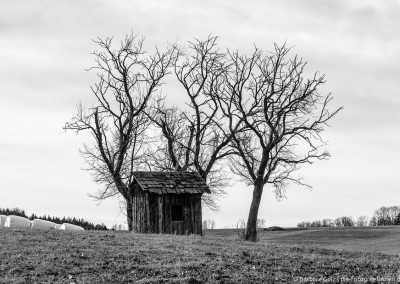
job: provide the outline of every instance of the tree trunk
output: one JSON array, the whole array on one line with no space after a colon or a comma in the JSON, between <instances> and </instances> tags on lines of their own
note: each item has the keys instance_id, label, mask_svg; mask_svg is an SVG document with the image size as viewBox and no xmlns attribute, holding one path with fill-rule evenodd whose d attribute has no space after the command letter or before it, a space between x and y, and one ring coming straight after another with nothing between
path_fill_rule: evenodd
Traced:
<instances>
[{"instance_id":1,"label":"tree trunk","mask_svg":"<svg viewBox=\"0 0 400 284\"><path fill-rule=\"evenodd\" d=\"M132 198L130 195L127 199L126 197L126 208L127 212L126 213L128 226L128 230L131 231L133 230L133 205Z\"/></svg>"},{"instance_id":2,"label":"tree trunk","mask_svg":"<svg viewBox=\"0 0 400 284\"><path fill-rule=\"evenodd\" d=\"M261 199L263 190L263 185L262 181L258 182L256 181L255 186L254 184L253 196L249 214L247 224L247 228L245 238L246 240L256 242L257 240L257 226L258 212Z\"/></svg>"}]
</instances>

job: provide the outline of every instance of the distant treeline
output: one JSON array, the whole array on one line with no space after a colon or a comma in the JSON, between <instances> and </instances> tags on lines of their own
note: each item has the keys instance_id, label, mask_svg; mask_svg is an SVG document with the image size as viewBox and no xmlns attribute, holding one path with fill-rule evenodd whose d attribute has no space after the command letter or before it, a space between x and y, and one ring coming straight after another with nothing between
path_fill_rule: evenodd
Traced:
<instances>
[{"instance_id":1,"label":"distant treeline","mask_svg":"<svg viewBox=\"0 0 400 284\"><path fill-rule=\"evenodd\" d=\"M366 226L381 226L400 225L400 206L391 206L389 207L382 207L376 210L371 218L364 216L359 216L355 221L352 217L348 216L339 217L335 219L325 219L312 221L302 222L296 226L300 228L317 227L352 227L357 226L361 227Z\"/></svg>"},{"instance_id":2,"label":"distant treeline","mask_svg":"<svg viewBox=\"0 0 400 284\"><path fill-rule=\"evenodd\" d=\"M96 224L96 225L90 222L86 221L82 218L78 219L74 217L73 218L64 216L63 218L55 217L48 215L39 216L33 213L29 217L26 213L24 209L16 208L10 209L8 208L4 209L0 208L0 215L14 215L23 217L27 218L31 220L36 219L40 219L50 221L58 224L67 223L77 225L82 227L86 230L108 230L107 227L103 224Z\"/></svg>"}]
</instances>

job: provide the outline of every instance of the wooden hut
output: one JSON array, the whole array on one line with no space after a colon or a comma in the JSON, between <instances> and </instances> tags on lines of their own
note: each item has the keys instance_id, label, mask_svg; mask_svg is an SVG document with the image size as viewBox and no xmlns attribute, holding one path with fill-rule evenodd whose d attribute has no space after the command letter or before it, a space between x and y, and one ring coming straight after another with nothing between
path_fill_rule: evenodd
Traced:
<instances>
[{"instance_id":1,"label":"wooden hut","mask_svg":"<svg viewBox=\"0 0 400 284\"><path fill-rule=\"evenodd\" d=\"M133 172L135 179L133 185L133 231L140 233L151 233L184 234L202 234L202 220L201 199L202 193L210 193L209 187L198 173L188 172Z\"/></svg>"}]
</instances>

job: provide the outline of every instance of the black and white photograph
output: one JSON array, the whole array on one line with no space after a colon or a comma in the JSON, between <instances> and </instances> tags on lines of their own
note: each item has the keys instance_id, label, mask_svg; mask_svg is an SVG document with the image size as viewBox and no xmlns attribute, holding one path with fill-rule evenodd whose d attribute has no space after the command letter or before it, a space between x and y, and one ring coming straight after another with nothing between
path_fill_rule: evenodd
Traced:
<instances>
[{"instance_id":1,"label":"black and white photograph","mask_svg":"<svg viewBox=\"0 0 400 284\"><path fill-rule=\"evenodd\" d=\"M400 283L400 0L251 0L247 1L119 0L0 0L0 283L189 283Z\"/></svg>"}]
</instances>

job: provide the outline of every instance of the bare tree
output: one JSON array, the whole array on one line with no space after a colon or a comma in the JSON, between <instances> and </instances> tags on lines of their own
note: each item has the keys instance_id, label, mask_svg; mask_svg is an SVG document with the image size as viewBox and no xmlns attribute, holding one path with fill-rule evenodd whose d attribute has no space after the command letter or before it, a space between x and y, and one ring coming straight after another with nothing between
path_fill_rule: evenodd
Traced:
<instances>
[{"instance_id":1,"label":"bare tree","mask_svg":"<svg viewBox=\"0 0 400 284\"><path fill-rule=\"evenodd\" d=\"M369 221L368 226L378 226L378 222L377 217L373 216L374 217L371 217Z\"/></svg>"},{"instance_id":2,"label":"bare tree","mask_svg":"<svg viewBox=\"0 0 400 284\"><path fill-rule=\"evenodd\" d=\"M338 217L334 219L334 226L337 227L342 227L344 226L342 222L342 218L340 217Z\"/></svg>"},{"instance_id":3,"label":"bare tree","mask_svg":"<svg viewBox=\"0 0 400 284\"><path fill-rule=\"evenodd\" d=\"M310 227L322 227L322 222L319 220L314 220L316 221L312 221L310 225Z\"/></svg>"},{"instance_id":4,"label":"bare tree","mask_svg":"<svg viewBox=\"0 0 400 284\"><path fill-rule=\"evenodd\" d=\"M352 227L356 224L352 217L350 216L342 216L344 217L340 217L342 226L345 227Z\"/></svg>"},{"instance_id":5,"label":"bare tree","mask_svg":"<svg viewBox=\"0 0 400 284\"><path fill-rule=\"evenodd\" d=\"M86 109L80 104L77 109L77 113L72 117L71 121L65 124L64 129L79 132L86 131L90 133L93 139L93 145L85 144L81 152L86 162L95 182L103 186L91 196L97 200L102 200L115 196L122 196L126 203L126 211L129 230L132 230L132 201L131 186L133 179L132 172L140 169L145 155L144 146L146 142L146 131L149 125L148 117L144 113L151 96L161 84L161 80L168 72L171 60L171 51L161 52L157 49L153 54L146 53L143 48L143 38L129 34L116 50L113 46L111 38L95 40L100 50L93 53L96 64L90 70L97 70L98 82L90 88L97 101L96 105Z\"/></svg>"},{"instance_id":6,"label":"bare tree","mask_svg":"<svg viewBox=\"0 0 400 284\"><path fill-rule=\"evenodd\" d=\"M340 218L338 218L337 222L334 220L328 218L324 218L326 219L318 220L312 222L306 221L308 222L302 222L297 225L299 228L316 227L334 227L336 222L338 227L342 226L342 222Z\"/></svg>"},{"instance_id":7,"label":"bare tree","mask_svg":"<svg viewBox=\"0 0 400 284\"><path fill-rule=\"evenodd\" d=\"M369 222L369 218L366 216L360 216L357 218L356 225L359 227L363 227L368 226Z\"/></svg>"},{"instance_id":8,"label":"bare tree","mask_svg":"<svg viewBox=\"0 0 400 284\"><path fill-rule=\"evenodd\" d=\"M232 144L235 154L230 156L230 161L231 170L254 188L247 224L246 240L257 241L257 232L256 228L258 212L263 191L264 185L268 184L274 187L277 198L285 197L285 189L289 183L306 186L299 177L294 176L295 171L303 164L310 164L315 160L327 159L330 155L325 148L326 144L321 135L328 122L340 109L330 112L327 107L331 99L330 95L325 96L319 92L319 87L325 83L324 75L314 74L310 79L306 79L304 71L306 63L298 56L288 60L289 47L275 45L274 52L265 54L256 48L253 54L249 56L241 55L237 52L229 52L229 60L233 63L228 75L225 91L219 98L219 105L225 116L229 119L230 131L233 137ZM234 126L241 122L246 127L246 131L237 132Z\"/></svg>"},{"instance_id":9,"label":"bare tree","mask_svg":"<svg viewBox=\"0 0 400 284\"><path fill-rule=\"evenodd\" d=\"M217 98L223 90L227 71L229 65L226 61L226 53L219 52L216 42L218 38L210 36L205 41L197 40L189 43L187 52L182 48L177 49L177 53L174 62L174 72L188 100L186 110L181 110L173 107L167 109L163 99L158 99L154 104L154 109L149 116L162 132L163 138L163 144L158 148L156 158L152 161L163 161L155 166L166 170L189 171L197 171L207 182L210 187L212 194L203 196L204 203L213 211L219 209L214 198L224 194L223 188L229 184L223 169L223 160L234 152L228 146L233 137L226 126L226 119L221 115ZM231 128L237 130L238 124Z\"/></svg>"},{"instance_id":10,"label":"bare tree","mask_svg":"<svg viewBox=\"0 0 400 284\"><path fill-rule=\"evenodd\" d=\"M310 222L308 221L303 221L297 224L298 229L299 228L306 228L310 227Z\"/></svg>"},{"instance_id":11,"label":"bare tree","mask_svg":"<svg viewBox=\"0 0 400 284\"><path fill-rule=\"evenodd\" d=\"M333 227L334 225L334 221L332 219L326 218L322 220L322 227Z\"/></svg>"},{"instance_id":12,"label":"bare tree","mask_svg":"<svg viewBox=\"0 0 400 284\"><path fill-rule=\"evenodd\" d=\"M204 220L203 223L203 229L215 229L215 225L216 225L215 221L210 219L206 219L208 220Z\"/></svg>"},{"instance_id":13,"label":"bare tree","mask_svg":"<svg viewBox=\"0 0 400 284\"><path fill-rule=\"evenodd\" d=\"M398 206L393 206L387 207L383 206L381 207L375 211L373 216L376 220L377 226L381 226L394 225L397 223L397 217L400 213L400 207Z\"/></svg>"}]
</instances>

